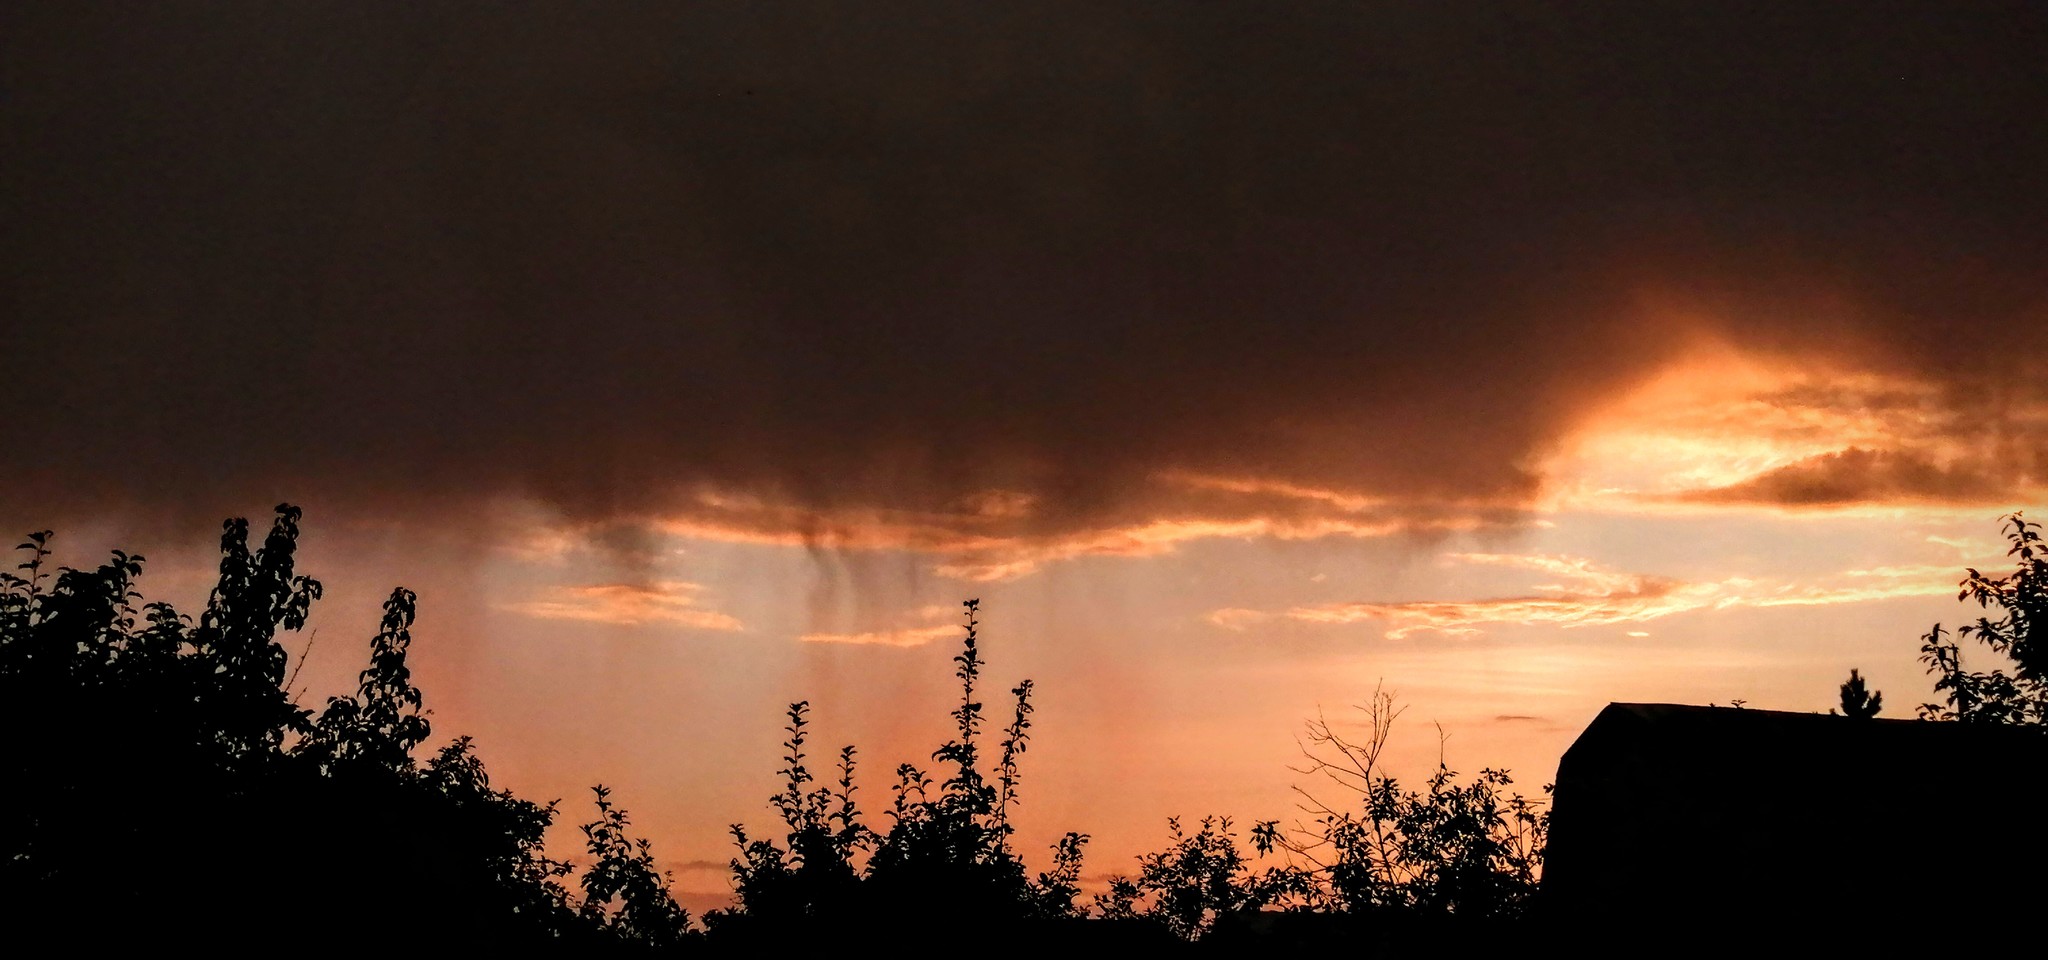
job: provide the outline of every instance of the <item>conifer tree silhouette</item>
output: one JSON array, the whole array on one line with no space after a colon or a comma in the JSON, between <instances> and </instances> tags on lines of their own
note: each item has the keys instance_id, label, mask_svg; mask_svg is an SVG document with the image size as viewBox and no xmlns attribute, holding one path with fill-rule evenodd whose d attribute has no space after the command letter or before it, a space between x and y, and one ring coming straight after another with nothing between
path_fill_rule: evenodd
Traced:
<instances>
[{"instance_id":1,"label":"conifer tree silhouette","mask_svg":"<svg viewBox=\"0 0 2048 960\"><path fill-rule=\"evenodd\" d=\"M1857 719L1868 719L1876 716L1882 709L1882 693L1870 691L1858 670L1852 668L1848 679L1840 687L1839 706L1829 712Z\"/></svg>"}]
</instances>

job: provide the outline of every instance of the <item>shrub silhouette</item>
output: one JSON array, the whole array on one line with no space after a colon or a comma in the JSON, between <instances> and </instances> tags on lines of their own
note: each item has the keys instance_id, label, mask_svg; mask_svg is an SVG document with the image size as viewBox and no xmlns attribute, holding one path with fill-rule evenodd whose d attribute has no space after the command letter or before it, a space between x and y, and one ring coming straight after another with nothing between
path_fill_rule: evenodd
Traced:
<instances>
[{"instance_id":1,"label":"shrub silhouette","mask_svg":"<svg viewBox=\"0 0 2048 960\"><path fill-rule=\"evenodd\" d=\"M414 766L412 750L427 739L431 727L425 715L422 692L412 685L406 659L418 597L411 591L399 587L385 603L380 630L372 642L371 666L360 673L360 685L356 697L331 697L326 708L292 752L316 761L327 774L352 765L362 765L398 775L410 774Z\"/></svg>"},{"instance_id":2,"label":"shrub silhouette","mask_svg":"<svg viewBox=\"0 0 2048 960\"><path fill-rule=\"evenodd\" d=\"M849 745L840 751L838 790L809 786L815 780L805 763L809 703L804 701L790 705L784 766L779 770L787 789L770 799L788 829L786 846L750 838L740 824L730 826L741 855L732 862L739 908L707 917L708 921L729 931L747 927L737 919L742 912L754 925L771 924L779 928L816 923L848 922L860 886L855 858L878 840L861 822L854 796L855 749Z\"/></svg>"},{"instance_id":3,"label":"shrub silhouette","mask_svg":"<svg viewBox=\"0 0 2048 960\"><path fill-rule=\"evenodd\" d=\"M144 604L133 587L145 558L117 551L96 569L50 568L50 532L29 535L16 573L0 574L0 769L11 789L0 792L0 899L14 912L16 931L114 943L163 939L272 950L303 940L307 924L358 924L404 949L510 947L540 943L673 945L685 920L665 892L636 871L649 861L644 842L620 858L624 815L599 798L604 848L584 880L585 909L576 910L562 881L571 868L545 855L541 841L557 810L493 788L469 738L454 740L423 765L413 757L430 733L424 701L406 663L417 597L402 588L393 591L354 696L331 698L317 719L284 691L288 657L277 634L302 629L322 587L295 569L300 510L280 504L262 546L251 552L247 520L224 522L217 581L197 622L163 601ZM618 897L619 909L589 909ZM428 900L406 905L403 890Z\"/></svg>"},{"instance_id":4,"label":"shrub silhouette","mask_svg":"<svg viewBox=\"0 0 2048 960\"><path fill-rule=\"evenodd\" d=\"M594 860L580 881L585 894L579 913L598 930L623 943L654 948L672 948L690 939L689 918L671 897L669 877L656 869L649 841L627 836L628 814L610 801L610 790L599 784L593 788L599 814L598 819L581 827Z\"/></svg>"},{"instance_id":5,"label":"shrub silhouette","mask_svg":"<svg viewBox=\"0 0 2048 960\"><path fill-rule=\"evenodd\" d=\"M1366 709L1370 732L1362 742L1346 738L1321 716L1307 724L1306 765L1295 772L1321 777L1355 798L1358 807L1326 803L1303 787L1295 787L1313 820L1287 831L1276 821L1257 821L1249 835L1256 857L1282 853L1289 862L1257 871L1241 851L1229 817L1204 817L1191 835L1177 818L1169 819L1170 843L1165 850L1140 856L1137 875L1114 877L1094 902L1102 917L1150 922L1186 941L1229 930L1231 944L1285 941L1289 947L1357 946L1362 934L1382 945L1423 945L1446 933L1496 932L1529 916L1539 884L1549 820L1544 803L1507 791L1513 782L1505 771L1487 769L1465 784L1441 762L1422 791L1405 790L1381 769L1380 757L1399 712L1391 695L1377 690ZM1316 913L1345 923L1281 935L1255 921L1255 917L1297 917Z\"/></svg>"},{"instance_id":6,"label":"shrub silhouette","mask_svg":"<svg viewBox=\"0 0 2048 960\"><path fill-rule=\"evenodd\" d=\"M1306 764L1296 772L1321 777L1339 790L1356 795L1358 808L1328 804L1305 788L1297 787L1312 822L1289 833L1276 833L1278 844L1300 859L1317 882L1311 889L1318 906L1333 912L1391 918L1500 922L1524 917L1537 890L1549 820L1543 803L1506 790L1513 782L1506 771L1487 769L1465 784L1441 760L1421 791L1406 790L1380 767L1382 753L1400 712L1392 695L1378 689L1365 707L1368 731L1363 741L1346 738L1321 716L1307 724Z\"/></svg>"},{"instance_id":7,"label":"shrub silhouette","mask_svg":"<svg viewBox=\"0 0 2048 960\"><path fill-rule=\"evenodd\" d=\"M1205 816L1194 834L1186 834L1178 817L1167 819L1171 841L1164 851L1141 855L1138 875L1112 877L1108 891L1095 897L1095 906L1105 918L1152 921L1180 940L1195 940L1210 932L1223 920L1278 904L1304 905L1310 893L1311 876L1292 867L1272 867L1255 874L1237 847L1237 835L1229 817ZM1277 839L1269 822L1255 827L1254 839L1259 855L1272 854Z\"/></svg>"},{"instance_id":8,"label":"shrub silhouette","mask_svg":"<svg viewBox=\"0 0 2048 960\"><path fill-rule=\"evenodd\" d=\"M2035 635L2048 621L2048 548L2044 548L2039 526L2016 512L2003 518L2003 531L2010 545L2007 555L2015 559L2015 572L1995 578L1970 567L1960 586L1958 600L1974 600L1988 614L1950 634L1938 623L1923 637L1920 660L1935 679L1935 690L1946 702L1924 704L1918 709L1922 718L1978 723L2014 724L2048 728L2048 638ZM1960 640L1974 639L2011 662L2014 671L1974 672L1964 669Z\"/></svg>"},{"instance_id":9,"label":"shrub silhouette","mask_svg":"<svg viewBox=\"0 0 2048 960\"><path fill-rule=\"evenodd\" d=\"M1170 842L1085 907L1081 893L1086 834L1071 831L1054 843L1047 870L1031 873L1012 845L1034 707L1031 680L1010 687L1008 720L991 733L983 712L979 601L967 600L952 735L931 753L931 767L898 766L883 828L870 825L856 795L857 751L845 746L822 775L811 770L808 701L789 706L778 794L779 837L756 837L733 825L735 906L706 915L707 935L693 932L651 850L605 787L594 787L596 818L581 827L589 860L581 873L543 848L559 810L494 787L471 739L462 736L419 758L432 733L429 709L408 665L419 598L402 587L390 593L354 694L329 698L317 714L293 700L280 633L304 629L322 585L296 569L300 510L281 504L259 549L244 519L224 522L217 579L197 619L136 592L145 558L117 551L94 569L52 568L49 532L30 535L15 573L0 574L0 768L14 789L0 792L0 901L15 911L17 931L140 943L168 938L252 950L296 944L310 924L372 930L395 950L573 948L583 952L778 949L900 943L908 930L935 937L991 936L1011 948L1111 944L1139 950L1199 937L1245 918L1317 911L1363 917L1520 918L1535 887L1547 821L1539 803L1506 793L1507 774L1489 770L1465 785L1441 764L1424 791L1405 791L1377 765L1394 714L1391 697L1374 696L1372 738L1353 744L1320 720L1310 724L1309 768L1359 795L1359 810L1311 802L1314 825L1253 824L1249 857L1230 818L1169 819ZM1972 574L1982 601L2022 612L1965 629L2003 651L2026 652L2040 579L1991 580ZM2010 684L2038 691L2039 677L2029 665ZM1255 870L1251 859L1278 854L1290 862Z\"/></svg>"},{"instance_id":10,"label":"shrub silhouette","mask_svg":"<svg viewBox=\"0 0 2048 960\"><path fill-rule=\"evenodd\" d=\"M809 703L804 700L790 705L781 777L786 787L769 801L784 822L784 840L756 839L737 823L730 828L740 851L731 863L738 904L707 916L715 941L869 938L910 924L925 929L1014 929L1029 922L1078 917L1078 881L1086 835L1070 832L1055 844L1051 869L1032 877L1012 847L1010 813L1020 796L1020 759L1029 741L1032 683L1027 680L1012 688L1013 716L999 739L993 777L982 768L983 705L976 695L983 663L979 645L979 600L963 602L966 620L962 652L953 658L962 696L952 712L956 735L935 750L932 759L946 768L943 782L915 764L899 765L886 832L865 825L855 795L856 752L850 745L839 752L834 783L821 786L809 768L806 750Z\"/></svg>"}]
</instances>

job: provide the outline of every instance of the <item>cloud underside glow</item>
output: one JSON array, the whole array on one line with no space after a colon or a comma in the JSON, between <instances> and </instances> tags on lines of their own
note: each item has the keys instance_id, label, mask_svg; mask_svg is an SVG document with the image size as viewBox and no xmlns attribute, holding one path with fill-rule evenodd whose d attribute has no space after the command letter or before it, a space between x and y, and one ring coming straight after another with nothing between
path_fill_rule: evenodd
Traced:
<instances>
[{"instance_id":1,"label":"cloud underside glow","mask_svg":"<svg viewBox=\"0 0 2048 960\"><path fill-rule=\"evenodd\" d=\"M1493 625L1541 625L1568 628L1640 624L1694 611L1749 607L1823 606L1955 593L1957 568L1944 566L1888 567L1849 571L1822 582L1796 583L1732 577L1710 582L1686 582L1670 578L1606 571L1581 558L1496 554L1452 554L1449 562L1518 568L1554 577L1556 582L1538 585L1525 595L1457 601L1346 602L1296 606L1277 611L1225 607L1207 615L1211 624L1237 631L1278 619L1316 625L1342 625L1368 621L1384 624L1384 637L1398 640L1421 634L1472 636ZM1631 631L1629 636L1647 636L1647 631Z\"/></svg>"},{"instance_id":2,"label":"cloud underside glow","mask_svg":"<svg viewBox=\"0 0 2048 960\"><path fill-rule=\"evenodd\" d=\"M931 570L942 576L969 582L1004 581L1028 575L1051 563L1087 557L1150 557L1171 553L1187 542L1218 539L1319 540L1329 538L1374 538L1405 534L1467 530L1502 522L1496 518L1443 516L1427 519L1380 516L1267 516L1159 518L1122 525L1051 534L983 532L979 523L948 524L942 517L911 521L883 514L844 514L826 519L807 512L787 527L758 511L743 520L732 515L658 521L660 532L688 539L858 551L903 551L931 556Z\"/></svg>"},{"instance_id":3,"label":"cloud underside glow","mask_svg":"<svg viewBox=\"0 0 2048 960\"><path fill-rule=\"evenodd\" d=\"M1520 756L1467 740L1458 752L1529 774L1626 681L1582 655L1610 634L1662 696L1703 701L1750 695L1765 657L1708 628L1803 603L1844 624L1952 595L1960 563L2001 556L1994 517L2048 502L2048 381L2039 358L2048 221L2048 88L2037 77L2045 6L1918 2L1672 16L1664 4L1546 4L1527 44L1500 18L1448 3L1102 5L928 4L887 17L855 4L467 5L458 18L436 4L125 5L119 17L28 3L7 18L6 205L9 480L0 510L20 530L137 529L144 543L183 542L285 498L307 508L308 566L336 586L328 610L375 610L343 587L419 561L426 602L491 606L500 644L453 615L422 626L423 667L474 665L437 728L473 730L522 795L563 796L611 776L680 871L726 863L725 808L758 817L760 793L727 764L784 693L834 698L829 713L884 736L961 625L918 605L976 595L1050 638L1000 667L1035 660L1079 751L1074 827L1139 822L1182 802L1251 815L1252 730L1315 701L1335 656L1441 693L1417 715L1489 717ZM1823 706L1849 662L1819 664L1823 636L1784 636L1783 707ZM1528 649L1532 683L1465 666L1508 657L1446 638L1477 633ZM1178 696L1211 669L1234 686L1255 657L1279 680L1218 701ZM662 751L588 731L641 729L656 716L693 735ZM1148 790L1085 790L1157 760ZM712 833L679 846L660 824L684 818Z\"/></svg>"},{"instance_id":4,"label":"cloud underside glow","mask_svg":"<svg viewBox=\"0 0 2048 960\"><path fill-rule=\"evenodd\" d=\"M962 633L962 628L955 625L932 625L897 629L846 633L813 632L800 635L799 641L810 643L886 646L891 647L917 647L942 640L957 639Z\"/></svg>"},{"instance_id":5,"label":"cloud underside glow","mask_svg":"<svg viewBox=\"0 0 2048 960\"><path fill-rule=\"evenodd\" d=\"M1199 541L1409 538L1544 528L1561 512L1690 515L1703 512L1876 513L1972 517L2020 507L2044 494L2036 451L2048 443L2048 406L2033 400L2005 412L1988 432L1933 385L1900 377L1759 360L1727 349L1709 349L1673 366L1590 414L1541 461L1527 495L1397 494L1258 475L1226 475L1177 469L1154 471L1111 512L1075 514L1031 491L992 488L959 498L941 509L815 508L740 491L700 489L682 509L639 522L661 535L687 540L919 555L937 575L969 583L1012 580L1081 557L1159 557ZM1646 579L1604 593L1594 601L1538 596L1497 601L1492 613L1571 623L1623 622L1656 611L1727 600L1725 594L1701 595L1700 587ZM575 533L555 530L542 538L562 550ZM1381 611L1396 617L1421 617L1420 608ZM1449 621L1460 615L1444 609L1431 616Z\"/></svg>"},{"instance_id":6,"label":"cloud underside glow","mask_svg":"<svg viewBox=\"0 0 2048 960\"><path fill-rule=\"evenodd\" d=\"M549 589L541 598L501 605L500 609L536 619L580 621L625 626L662 625L723 632L743 631L744 626L736 617L701 606L702 585L672 580L660 580L647 583L618 583L578 586L560 586Z\"/></svg>"},{"instance_id":7,"label":"cloud underside glow","mask_svg":"<svg viewBox=\"0 0 2048 960\"><path fill-rule=\"evenodd\" d=\"M1660 371L1635 390L1589 416L1546 464L1550 504L1636 513L1694 513L1701 509L1786 513L1901 510L1928 512L2016 508L2039 500L2044 491L2044 451L2048 451L2048 392L2024 382L1997 391L1844 367L1821 355L1769 360L1722 347L1706 350Z\"/></svg>"},{"instance_id":8,"label":"cloud underside glow","mask_svg":"<svg viewBox=\"0 0 2048 960\"><path fill-rule=\"evenodd\" d=\"M1987 435L1935 387L1909 379L1761 361L1732 351L1707 349L1594 412L1541 463L1539 493L1523 498L1418 497L1266 477L1163 469L1146 478L1145 495L1107 518L1064 515L1037 493L987 489L934 510L868 508L821 511L741 492L700 490L684 510L643 522L643 529L678 540L913 555L940 577L973 584L1019 579L1053 564L1089 558L1157 558L1202 541L1429 539L1543 528L1562 515L1884 515L1925 520L1982 519L2040 498L2039 472L2029 452L2048 435L2048 416L2039 405L2007 411ZM1511 568L1548 578L1519 593L1471 599L1405 599L1224 607L1206 614L1212 625L1237 631L1272 622L1330 626L1375 622L1387 638L1476 635L1506 625L1636 628L1678 614L1725 609L1839 605L1950 593L1956 572L1948 567L1882 567L1793 582L1732 574L1699 581L1610 570L1580 558L1476 552L1448 555L1447 563ZM737 619L706 607L693 584L666 581L562 588L505 609L531 617L728 631L742 629ZM923 613L853 630L812 630L799 638L817 644L916 647L957 636L957 625ZM573 549L580 535L573 529L554 529L533 539L536 555Z\"/></svg>"}]
</instances>

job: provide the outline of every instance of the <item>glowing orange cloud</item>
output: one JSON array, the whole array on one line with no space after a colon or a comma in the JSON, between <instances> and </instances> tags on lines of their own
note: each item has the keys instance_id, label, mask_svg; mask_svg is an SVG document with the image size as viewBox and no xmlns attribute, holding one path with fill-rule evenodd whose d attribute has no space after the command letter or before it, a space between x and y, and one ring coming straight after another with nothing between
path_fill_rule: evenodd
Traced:
<instances>
[{"instance_id":1,"label":"glowing orange cloud","mask_svg":"<svg viewBox=\"0 0 2048 960\"><path fill-rule=\"evenodd\" d=\"M1464 563L1515 567L1557 575L1561 582L1535 585L1526 595L1465 601L1347 602L1293 607L1278 613L1242 608L1225 608L1211 612L1206 619L1222 628L1240 630L1276 618L1315 624L1345 624L1370 620L1388 624L1383 636L1399 640L1424 631L1460 637L1482 633L1481 626L1508 624L1549 624L1564 628L1641 623L1697 610L1742 607L1816 606L1953 593L1956 579L1954 568L1943 566L1884 567L1840 573L1841 582L1809 584L1764 581L1739 577L1695 583L1655 576L1607 571L1582 558L1502 554L1453 554L1449 559Z\"/></svg>"},{"instance_id":2,"label":"glowing orange cloud","mask_svg":"<svg viewBox=\"0 0 2048 960\"><path fill-rule=\"evenodd\" d=\"M1104 513L1066 513L1037 494L997 487L962 495L933 510L851 505L820 508L758 492L702 486L678 510L626 522L643 530L683 540L919 555L938 576L969 582L1006 582L1079 557L1160 557L1198 541L1356 539L1547 526L1562 512L1682 514L1724 511L1912 513L1923 518L1991 506L2016 507L2045 493L2026 457L1996 458L1997 445L1973 433L1949 394L1933 384L1812 360L1762 357L1710 342L1594 412L1531 470L1548 478L1540 497L1467 495L1453 489L1402 496L1275 476L1162 469L1141 479L1128 502ZM1458 633L1511 616L1564 624L1617 623L1726 598L1702 586L1581 568L1553 571L1572 587L1446 608L1373 604L1303 610L1297 620L1381 617ZM544 526L526 539L521 556L536 561L577 549L579 537L607 534ZM2048 403L2039 418L2006 418L2021 445L2048 438ZM642 603L622 615L698 616L668 605ZM546 616L581 616L589 599L568 598ZM1238 624L1257 616L1241 612L1218 617ZM897 642L881 630L859 642ZM1505 563L1470 554L1467 563Z\"/></svg>"},{"instance_id":3,"label":"glowing orange cloud","mask_svg":"<svg viewBox=\"0 0 2048 960\"><path fill-rule=\"evenodd\" d=\"M956 606L926 605L909 612L903 619L917 621L911 624L864 631L844 632L809 632L799 636L800 641L810 643L883 646L890 647L918 647L942 640L957 641L963 630Z\"/></svg>"},{"instance_id":4,"label":"glowing orange cloud","mask_svg":"<svg viewBox=\"0 0 2048 960\"><path fill-rule=\"evenodd\" d=\"M1842 367L1820 358L1762 358L1724 346L1707 346L1587 418L1543 467L1551 479L1550 508L1665 513L1734 509L1786 511L1902 510L1929 513L1959 506L2020 506L2046 493L2041 458L2048 445L2048 397L2037 392L2004 398L1995 413L1971 407L1977 400L1930 382Z\"/></svg>"},{"instance_id":5,"label":"glowing orange cloud","mask_svg":"<svg viewBox=\"0 0 2048 960\"><path fill-rule=\"evenodd\" d=\"M936 625L891 630L844 633L808 633L800 635L799 639L804 642L902 647L922 646L940 640L955 639L961 634L961 628L953 625Z\"/></svg>"},{"instance_id":6,"label":"glowing orange cloud","mask_svg":"<svg viewBox=\"0 0 2048 960\"><path fill-rule=\"evenodd\" d=\"M1192 488L1244 494L1267 494L1300 500L1319 501L1346 512L1354 513L1387 506L1395 502L1389 498L1360 493L1308 486L1277 479L1249 477L1228 477L1182 471L1164 471L1154 476L1156 480Z\"/></svg>"},{"instance_id":7,"label":"glowing orange cloud","mask_svg":"<svg viewBox=\"0 0 2048 960\"><path fill-rule=\"evenodd\" d=\"M500 609L540 619L572 620L622 625L664 623L717 631L738 631L745 628L736 617L698 606L698 595L704 590L700 584L672 580L641 584L619 583L551 588L545 598L501 605Z\"/></svg>"},{"instance_id":8,"label":"glowing orange cloud","mask_svg":"<svg viewBox=\"0 0 2048 960\"><path fill-rule=\"evenodd\" d=\"M821 508L759 492L702 486L679 509L625 523L683 540L920 555L937 575L969 582L1014 581L1057 563L1088 557L1154 557L1203 540L1365 538L1548 526L1564 511L1661 514L1745 511L1913 514L1926 518L1995 506L2016 507L2045 493L2027 456L1998 457L1999 444L1973 433L1950 394L1934 384L1802 358L1763 357L1708 341L1679 361L1596 410L1531 469L1546 478L1542 494L1477 496L1451 489L1401 496L1267 475L1161 469L1140 480L1129 501L1104 514L1069 514L1036 494L996 487L960 496L938 509L856 506ZM1418 618L1460 631L1459 617L1527 616L1562 623L1621 622L1694 601L1691 586L1644 578L1602 581L1581 569L1570 593L1544 592L1424 616L1420 608L1365 605L1348 614ZM531 561L577 549L578 530L544 527L527 538L522 555ZM2007 417L2006 447L2048 440L2048 404L2029 400L2041 415ZM1302 618L1345 616L1325 608Z\"/></svg>"},{"instance_id":9,"label":"glowing orange cloud","mask_svg":"<svg viewBox=\"0 0 2048 960\"><path fill-rule=\"evenodd\" d=\"M1043 530L1033 525L1032 500L1019 494L991 490L954 512L854 509L821 512L758 497L721 492L700 492L692 512L650 520L649 527L669 536L706 541L861 551L899 551L929 555L938 575L973 582L1005 581L1031 574L1048 564L1083 557L1147 557L1172 553L1183 543L1211 539L1258 539L1306 540L1333 537L1374 538L1422 532L1448 532L1503 525L1513 516L1500 506L1465 504L1396 506L1384 500L1278 482L1171 474L1156 479L1165 487L1198 489L1222 500L1201 505L1208 509L1167 508L1169 515ZM532 536L529 542L564 549L575 538L555 530ZM1291 502L1284 508L1275 505L1274 498Z\"/></svg>"}]
</instances>

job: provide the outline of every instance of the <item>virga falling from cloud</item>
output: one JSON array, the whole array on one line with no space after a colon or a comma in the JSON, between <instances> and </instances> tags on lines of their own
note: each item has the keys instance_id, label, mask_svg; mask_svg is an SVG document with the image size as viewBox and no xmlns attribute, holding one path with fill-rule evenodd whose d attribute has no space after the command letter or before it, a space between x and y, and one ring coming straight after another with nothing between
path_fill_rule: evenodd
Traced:
<instances>
[{"instance_id":1,"label":"virga falling from cloud","mask_svg":"<svg viewBox=\"0 0 2048 960\"><path fill-rule=\"evenodd\" d=\"M673 518L708 535L836 545L973 537L972 523L922 519L948 512L1012 526L999 557L945 560L956 576L999 580L1065 555L1143 554L1191 536L1354 536L1390 525L1383 502L1453 514L1536 505L1550 485L1538 463L1589 416L1714 337L1793 364L1817 360L1957 396L2029 382L2008 344L2038 329L2048 138L2010 119L2048 112L2035 78L2043 17L1893 9L1700 19L1677 33L1655 8L1545 11L1542 43L1513 42L1520 18L1420 4L1201 5L1164 12L1086 4L910 4L888 19L829 5L384 10L298 4L253 13L159 8L112 19L36 6L7 14L3 258L10 278L10 374L0 444L23 455L10 484L50 524L74 514L190 512L204 518L287 497L340 512L460 525L480 498L536 499L577 524ZM741 524L695 500L703 488L778 505ZM1233 510L1217 485L1161 483L1180 474L1291 505L1270 515ZM2039 430L1984 441L2012 464L2036 464ZM1929 34L1969 45L1971 70L1958 69ZM1805 455L1887 446L1847 436Z\"/></svg>"}]
</instances>

